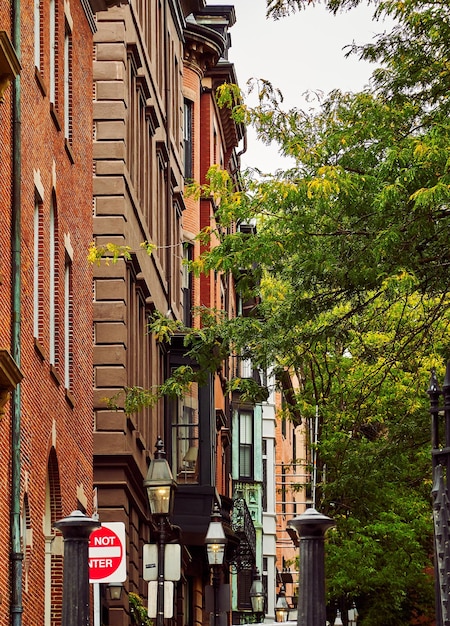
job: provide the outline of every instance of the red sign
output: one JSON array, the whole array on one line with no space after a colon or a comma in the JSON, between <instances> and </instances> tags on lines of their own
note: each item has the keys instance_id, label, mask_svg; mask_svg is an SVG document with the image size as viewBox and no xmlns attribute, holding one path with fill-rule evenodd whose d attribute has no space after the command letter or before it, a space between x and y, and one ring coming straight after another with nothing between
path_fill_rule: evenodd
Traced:
<instances>
[{"instance_id":1,"label":"red sign","mask_svg":"<svg viewBox=\"0 0 450 626\"><path fill-rule=\"evenodd\" d=\"M103 525L91 533L89 545L89 574L90 582L122 582L126 579L125 562L125 539L124 524L117 522Z\"/></svg>"}]
</instances>

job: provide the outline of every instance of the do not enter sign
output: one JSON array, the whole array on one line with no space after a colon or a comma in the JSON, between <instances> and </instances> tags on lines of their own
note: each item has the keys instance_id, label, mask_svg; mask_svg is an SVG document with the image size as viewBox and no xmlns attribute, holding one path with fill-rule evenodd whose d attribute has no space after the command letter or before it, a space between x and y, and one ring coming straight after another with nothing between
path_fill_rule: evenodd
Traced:
<instances>
[{"instance_id":1,"label":"do not enter sign","mask_svg":"<svg viewBox=\"0 0 450 626\"><path fill-rule=\"evenodd\" d=\"M93 531L90 536L89 549L89 578L92 583L118 583L126 581L126 573L125 524L120 522L103 523L101 527Z\"/></svg>"}]
</instances>

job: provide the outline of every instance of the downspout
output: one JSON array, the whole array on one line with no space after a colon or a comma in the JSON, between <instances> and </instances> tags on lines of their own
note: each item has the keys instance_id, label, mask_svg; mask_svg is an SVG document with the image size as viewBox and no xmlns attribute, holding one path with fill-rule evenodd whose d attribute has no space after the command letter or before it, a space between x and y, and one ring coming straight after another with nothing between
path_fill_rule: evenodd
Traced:
<instances>
[{"instance_id":1,"label":"downspout","mask_svg":"<svg viewBox=\"0 0 450 626\"><path fill-rule=\"evenodd\" d=\"M168 160L166 170L166 205L168 232L168 244L166 248L166 264L168 280L167 283L167 295L169 311L173 311L172 306L172 262L171 255L173 251L170 244L173 231L173 209L171 199L171 142L170 138L171 124L170 79L170 61L169 56L170 52L167 11L167 1L164 4L164 16L163 20L164 24L164 76L165 108L166 112L165 121L165 127L168 155Z\"/></svg>"},{"instance_id":2,"label":"downspout","mask_svg":"<svg viewBox=\"0 0 450 626\"><path fill-rule=\"evenodd\" d=\"M21 357L21 336L20 331L21 309L21 80L19 72L15 79L13 94L13 133L12 200L11 249L12 287L11 299L12 319L11 352L13 358L19 368ZM21 550L20 523L20 487L21 465L21 387L20 382L12 392L11 404L11 526L11 626L21 626L23 609L22 602L22 568L23 554ZM12 0L12 40L19 62L21 58L21 13L20 0Z\"/></svg>"},{"instance_id":3,"label":"downspout","mask_svg":"<svg viewBox=\"0 0 450 626\"><path fill-rule=\"evenodd\" d=\"M176 319L172 307L172 265L171 258L172 248L170 244L173 229L172 224L171 181L171 150L170 129L171 121L170 98L170 88L169 81L170 77L169 64L169 52L170 48L169 43L168 20L168 3L164 2L163 24L164 32L164 38L163 42L164 50L164 93L165 115L165 131L167 147L166 182L166 207L167 241L161 244L166 246L165 252L167 287L167 301L168 305L167 318ZM170 421L168 415L168 404L166 400L164 406L163 423L161 427L164 434L165 441L169 441L170 425ZM165 376L169 376L170 365L166 360L166 371Z\"/></svg>"}]
</instances>

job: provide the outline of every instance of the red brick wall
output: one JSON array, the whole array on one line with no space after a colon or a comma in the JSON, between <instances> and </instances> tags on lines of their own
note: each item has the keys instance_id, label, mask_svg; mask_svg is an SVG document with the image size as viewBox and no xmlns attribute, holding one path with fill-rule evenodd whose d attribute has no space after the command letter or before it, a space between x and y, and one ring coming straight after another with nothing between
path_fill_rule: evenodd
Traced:
<instances>
[{"instance_id":1,"label":"red brick wall","mask_svg":"<svg viewBox=\"0 0 450 626\"><path fill-rule=\"evenodd\" d=\"M31 545L27 552L26 568L27 578L23 591L23 624L43 624L44 606L44 564L45 542L43 527L45 511L47 470L50 451L55 450L51 482L54 486L53 510L65 516L78 506L77 497L92 514L92 286L91 271L86 258L92 230L92 34L80 2L70 1L73 58L72 71L73 109L71 150L66 150L63 130L51 115L49 97L49 2L43 2L43 47L41 80L36 79L34 63L33 0L21 0L22 61L21 88L22 114L22 192L21 357L21 370L24 376L21 389L22 492L28 495ZM0 247L0 347L10 348L9 217L11 213L10 180L10 94L9 90L6 103L0 106L0 210L1 214ZM3 443L1 461L3 479L0 483L0 527L4 535L0 544L0 580L3 620L7 624L10 599L6 597L8 571L9 533L9 438L7 413L1 425ZM36 349L33 334L33 238L35 179L43 192L43 234L42 283L43 295L41 349ZM56 197L58 232L56 260L57 284L58 359L53 372L49 361L49 252L49 217L52 192ZM72 257L73 295L73 380L69 396L64 384L64 284L65 242ZM63 124L63 60L65 21L63 0L57 0L57 74L58 120ZM55 556L53 571L58 582L53 589L56 606L52 607L55 625L60 623L61 568ZM9 3L0 3L0 28L7 24Z\"/></svg>"},{"instance_id":2,"label":"red brick wall","mask_svg":"<svg viewBox=\"0 0 450 626\"><path fill-rule=\"evenodd\" d=\"M0 104L0 348L10 350L11 324L10 304L11 300L11 266L10 243L12 178L12 99L13 91L11 85L6 88L4 95L4 102ZM0 424L2 443L2 453L0 457L0 469L1 473L0 490L0 591L3 598L2 605L4 615L3 619L7 624L7 610L10 593L9 568L10 538L10 522L9 518L10 498L9 463L5 452L11 449L11 437L9 403L7 403L5 413L1 419ZM4 2L0 4L0 29L5 30L11 39L10 18L10 3Z\"/></svg>"}]
</instances>

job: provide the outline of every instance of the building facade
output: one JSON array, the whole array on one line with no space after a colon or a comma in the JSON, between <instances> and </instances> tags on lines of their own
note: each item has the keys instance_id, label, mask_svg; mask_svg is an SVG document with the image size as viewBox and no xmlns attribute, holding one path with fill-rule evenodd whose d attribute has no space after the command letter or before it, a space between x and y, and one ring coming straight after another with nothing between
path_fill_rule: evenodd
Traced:
<instances>
[{"instance_id":1,"label":"building facade","mask_svg":"<svg viewBox=\"0 0 450 626\"><path fill-rule=\"evenodd\" d=\"M146 403L145 391L157 389L179 365L195 365L188 356L182 333L167 342L148 332L148 323L154 313L200 330L198 307L216 308L231 318L244 313L231 276L213 272L196 278L185 267L205 250L195 236L205 227L217 225L214 199L187 195L185 186L192 180L205 183L210 166L226 169L239 189L239 150L246 132L216 100L216 90L222 83L237 83L234 65L229 62L230 30L236 19L233 5L207 5L205 0L48 0L13 1L13 9L0 5L0 75L9 77L0 83L0 212L2 216L0 270L0 421L8 451L2 460L3 478L0 489L5 539L0 546L0 584L9 600L5 614L12 624L60 626L62 601L63 543L53 524L76 508L99 516L100 522L124 522L126 533L127 591L117 600L108 599L105 584L95 594L94 626L128 626L133 619L128 598L131 592L148 603L148 584L144 577L143 548L157 537L143 484L157 438L161 435L177 486L171 540L181 542L181 579L175 586L173 626L192 626L210 622L205 590L211 582L204 542L213 507L219 506L228 543L220 583L233 589L221 607L224 621L242 623L254 620L249 592L258 568L266 589L266 617L273 620L277 577L285 556L276 546L276 522L295 510L278 503L278 478L271 469L293 451L277 433L277 402L275 393L259 404L243 403L239 393L228 394L225 383L233 376L250 377L274 386L236 355L180 400L163 398ZM91 265L87 260L91 239L109 257ZM116 260L111 244L120 252Z\"/></svg>"},{"instance_id":2,"label":"building facade","mask_svg":"<svg viewBox=\"0 0 450 626\"><path fill-rule=\"evenodd\" d=\"M157 533L150 516L143 483L157 437L161 435L177 486L172 524L182 532L182 577L175 590L176 622L184 626L207 622L204 593L209 577L204 541L214 504L219 504L229 539L230 554L238 541L231 527L230 400L224 391L220 375L210 374L202 386L195 385L183 400L160 399L156 404L134 411L126 403L130 390L157 389L177 366L190 364L182 336L174 336L169 344L147 332L148 320L154 312L194 328L200 323L195 314L195 306L217 306L235 315L235 296L228 278L213 275L199 280L188 274L183 262L195 259L202 251L194 236L215 217L213 201L184 196L185 184L192 179L203 182L209 167L216 164L237 174L237 147L245 131L233 122L229 111L218 109L214 91L223 81L236 82L233 66L226 59L230 28L235 21L233 6L206 7L204 1L170 1L153 3L135 2L98 14L94 66L94 234L97 247L112 243L126 247L130 254L114 263L103 260L94 270L94 480L98 495L98 511L101 522L122 521L127 529L127 579L123 586L146 601L149 591L143 577L143 545L154 542ZM114 626L130 623L128 595L115 603L102 596L102 622ZM140 246L142 242L150 243L151 255Z\"/></svg>"},{"instance_id":3,"label":"building facade","mask_svg":"<svg viewBox=\"0 0 450 626\"><path fill-rule=\"evenodd\" d=\"M61 623L62 597L62 541L53 524L76 509L92 514L92 277L86 254L92 235L92 45L96 10L107 3L80 0L16 1L0 5L0 71L3 92L0 101L0 213L1 217L0 290L0 389L3 437L1 504L3 538L0 549L0 582L3 623L52 626ZM4 82L5 74L13 80Z\"/></svg>"},{"instance_id":4,"label":"building facade","mask_svg":"<svg viewBox=\"0 0 450 626\"><path fill-rule=\"evenodd\" d=\"M317 480L314 467L314 456L313 445L315 441L315 422L305 421L295 406L295 396L299 387L297 379L286 370L278 373L278 392L276 396L276 427L275 431L276 443L275 473L276 491L276 544L277 562L276 579L277 599L284 594L288 609L284 618L291 620L297 620L298 587L299 583L298 558L298 538L296 533L289 525L290 520L300 515L310 506L315 506L315 487Z\"/></svg>"}]
</instances>

